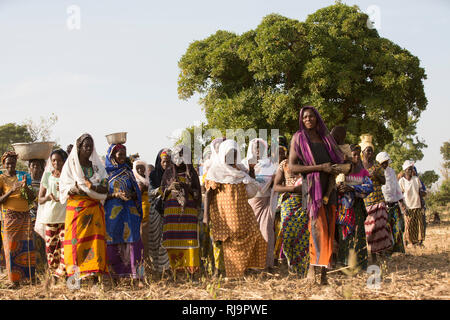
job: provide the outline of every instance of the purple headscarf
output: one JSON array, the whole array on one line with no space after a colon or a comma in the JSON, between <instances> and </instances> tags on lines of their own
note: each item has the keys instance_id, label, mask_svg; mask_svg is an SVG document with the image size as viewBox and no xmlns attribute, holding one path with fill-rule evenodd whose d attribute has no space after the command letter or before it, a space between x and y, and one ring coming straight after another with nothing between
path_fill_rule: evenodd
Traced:
<instances>
[{"instance_id":1,"label":"purple headscarf","mask_svg":"<svg viewBox=\"0 0 450 320\"><path fill-rule=\"evenodd\" d=\"M296 154L305 166L309 166L316 165L315 160L310 147L310 140L306 129L303 124L303 115L305 111L309 109L314 112L317 120L316 129L324 143L327 151L331 159L332 163L343 163L344 158L334 139L330 134L325 124L317 110L311 106L305 106L300 110L299 127L297 139L295 146ZM320 172L312 172L307 175L308 197L307 208L310 218L316 219L318 215L318 211L322 205L322 191L320 183Z\"/></svg>"}]
</instances>

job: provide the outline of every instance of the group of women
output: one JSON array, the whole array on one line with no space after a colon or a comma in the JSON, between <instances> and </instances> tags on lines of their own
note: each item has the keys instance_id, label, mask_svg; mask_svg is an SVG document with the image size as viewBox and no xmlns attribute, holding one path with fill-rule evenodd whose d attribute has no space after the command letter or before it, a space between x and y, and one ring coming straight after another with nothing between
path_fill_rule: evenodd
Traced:
<instances>
[{"instance_id":1,"label":"group of women","mask_svg":"<svg viewBox=\"0 0 450 320\"><path fill-rule=\"evenodd\" d=\"M404 173L398 182L387 153L381 152L375 157L371 136L363 136L360 145L345 145L345 129L333 130L331 135L315 107L307 106L300 111L299 129L293 136L289 147L285 140L280 139L279 163L272 163L267 142L260 138L250 141L246 157L241 159L239 146L234 139L217 138L206 147L201 172L191 164L191 150L186 146L163 149L158 153L153 170L142 160L129 161L124 144L111 144L103 163L95 150L93 138L87 133L79 137L69 154L60 149L52 152L43 172L38 191L33 192L31 175L16 170L17 155L13 152L6 152L1 159L5 172L0 177L0 202L2 206L2 240L7 272L13 288L22 280L34 279L38 247L35 232L44 239L48 270L54 279L75 275L80 278L95 276L101 280L106 273L113 278L128 277L136 279L139 287L147 270L154 274L184 272L192 278L206 270L233 278L264 269L270 272L276 263L285 261L290 271L314 281L316 269L320 269L320 283L327 284L327 269L339 266L352 266L367 269L369 252L374 262L379 254L405 251L404 244L422 245L425 235L425 226L422 218L424 189L411 162L405 160ZM36 218L30 215L30 208L37 208Z\"/></svg>"}]
</instances>

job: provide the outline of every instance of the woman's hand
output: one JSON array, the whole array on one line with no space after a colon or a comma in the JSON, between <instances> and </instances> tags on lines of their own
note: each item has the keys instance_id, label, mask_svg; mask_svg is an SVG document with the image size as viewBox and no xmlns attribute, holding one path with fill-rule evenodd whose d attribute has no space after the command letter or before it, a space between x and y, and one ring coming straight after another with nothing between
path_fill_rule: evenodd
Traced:
<instances>
[{"instance_id":1,"label":"woman's hand","mask_svg":"<svg viewBox=\"0 0 450 320\"><path fill-rule=\"evenodd\" d=\"M181 184L179 182L176 181L172 182L168 188L166 189L170 191L175 190L179 190L181 188Z\"/></svg>"},{"instance_id":2,"label":"woman's hand","mask_svg":"<svg viewBox=\"0 0 450 320\"><path fill-rule=\"evenodd\" d=\"M129 201L130 199L125 192L121 191L117 192L115 192L111 195L114 197L120 199L124 201Z\"/></svg>"},{"instance_id":3,"label":"woman's hand","mask_svg":"<svg viewBox=\"0 0 450 320\"><path fill-rule=\"evenodd\" d=\"M57 198L52 194L50 194L51 200L53 200L55 202L59 202L59 199Z\"/></svg>"},{"instance_id":4,"label":"woman's hand","mask_svg":"<svg viewBox=\"0 0 450 320\"><path fill-rule=\"evenodd\" d=\"M324 163L320 165L321 171L325 172L329 174L331 174L333 170L333 168L331 164L332 163Z\"/></svg>"},{"instance_id":5,"label":"woman's hand","mask_svg":"<svg viewBox=\"0 0 450 320\"><path fill-rule=\"evenodd\" d=\"M404 199L400 200L398 203L400 208L401 213L405 214L406 216L407 209L405 204L403 200Z\"/></svg>"},{"instance_id":6,"label":"woman's hand","mask_svg":"<svg viewBox=\"0 0 450 320\"><path fill-rule=\"evenodd\" d=\"M84 177L84 181L85 185L89 188L88 189L92 190L93 189L93 185L92 183L88 178Z\"/></svg>"},{"instance_id":7,"label":"woman's hand","mask_svg":"<svg viewBox=\"0 0 450 320\"><path fill-rule=\"evenodd\" d=\"M145 191L146 189L146 187L143 183L139 182L138 181L138 186L141 192Z\"/></svg>"},{"instance_id":8,"label":"woman's hand","mask_svg":"<svg viewBox=\"0 0 450 320\"><path fill-rule=\"evenodd\" d=\"M343 193L352 192L353 190L354 189L350 186L344 183L342 183L337 186L337 188L339 193Z\"/></svg>"},{"instance_id":9,"label":"woman's hand","mask_svg":"<svg viewBox=\"0 0 450 320\"><path fill-rule=\"evenodd\" d=\"M70 190L68 193L68 194L72 196L72 195L76 195L80 194L80 190L76 181L75 184Z\"/></svg>"},{"instance_id":10,"label":"woman's hand","mask_svg":"<svg viewBox=\"0 0 450 320\"><path fill-rule=\"evenodd\" d=\"M43 201L44 203L46 202L51 201L53 200L53 196L51 193L49 194L48 195L44 197Z\"/></svg>"}]
</instances>

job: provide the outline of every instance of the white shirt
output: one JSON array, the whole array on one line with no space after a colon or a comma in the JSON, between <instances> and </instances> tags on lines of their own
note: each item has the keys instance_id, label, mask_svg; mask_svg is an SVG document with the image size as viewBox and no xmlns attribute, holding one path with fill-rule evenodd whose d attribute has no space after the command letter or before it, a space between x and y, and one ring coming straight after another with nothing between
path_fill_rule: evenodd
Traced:
<instances>
[{"instance_id":1,"label":"white shirt","mask_svg":"<svg viewBox=\"0 0 450 320\"><path fill-rule=\"evenodd\" d=\"M416 176L412 176L410 181L409 179L409 181L404 177L400 178L399 184L403 192L405 200L406 207L409 209L416 209L421 208L421 204L419 191L421 186L420 179Z\"/></svg>"},{"instance_id":2,"label":"white shirt","mask_svg":"<svg viewBox=\"0 0 450 320\"><path fill-rule=\"evenodd\" d=\"M51 224L64 223L66 214L66 204L51 200L46 202L42 205L41 212L42 216L39 217L39 222L43 224ZM51 193L56 199L60 199L59 182L60 178L54 177L50 172L46 172L43 177L41 183L46 189L45 197Z\"/></svg>"},{"instance_id":3,"label":"white shirt","mask_svg":"<svg viewBox=\"0 0 450 320\"><path fill-rule=\"evenodd\" d=\"M398 181L397 178L396 174L393 168L389 167L388 166L385 170L385 177L386 181L385 185L382 186L382 192L384 196L386 202L390 203L397 202L402 199L403 199L403 194Z\"/></svg>"}]
</instances>

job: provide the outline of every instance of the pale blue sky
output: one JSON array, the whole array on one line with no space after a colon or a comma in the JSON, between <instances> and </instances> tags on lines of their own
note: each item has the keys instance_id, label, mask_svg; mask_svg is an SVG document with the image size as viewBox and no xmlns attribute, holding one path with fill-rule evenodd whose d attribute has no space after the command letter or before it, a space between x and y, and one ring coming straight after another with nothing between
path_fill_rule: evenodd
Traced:
<instances>
[{"instance_id":1,"label":"pale blue sky","mask_svg":"<svg viewBox=\"0 0 450 320\"><path fill-rule=\"evenodd\" d=\"M24 118L36 118L56 113L59 118L52 134L63 147L72 142L83 132L90 132L94 137L98 152L103 155L107 149L105 134L118 131L128 131L128 152L139 152L144 160L153 163L158 150L172 144L168 138L172 133L205 119L195 97L188 101L179 100L177 95L178 61L191 41L203 39L220 29L241 33L256 27L264 16L271 13L277 13L302 21L311 13L324 6L331 5L334 1L306 1L292 0L262 1L248 0L209 1L89 0L27 0L0 0L0 125L9 122L21 123ZM418 132L428 145L424 159L418 163L419 171L432 169L439 171L441 159L439 149L443 142L449 139L448 122L450 118L448 75L450 71L450 1L443 0L421 1L342 1L350 5L357 4L364 12L371 4L380 7L381 24L380 35L393 41L419 57L428 77L424 85L429 104L419 123ZM70 5L77 5L81 10L81 29L69 31L65 23L69 15L66 11Z\"/></svg>"}]
</instances>

